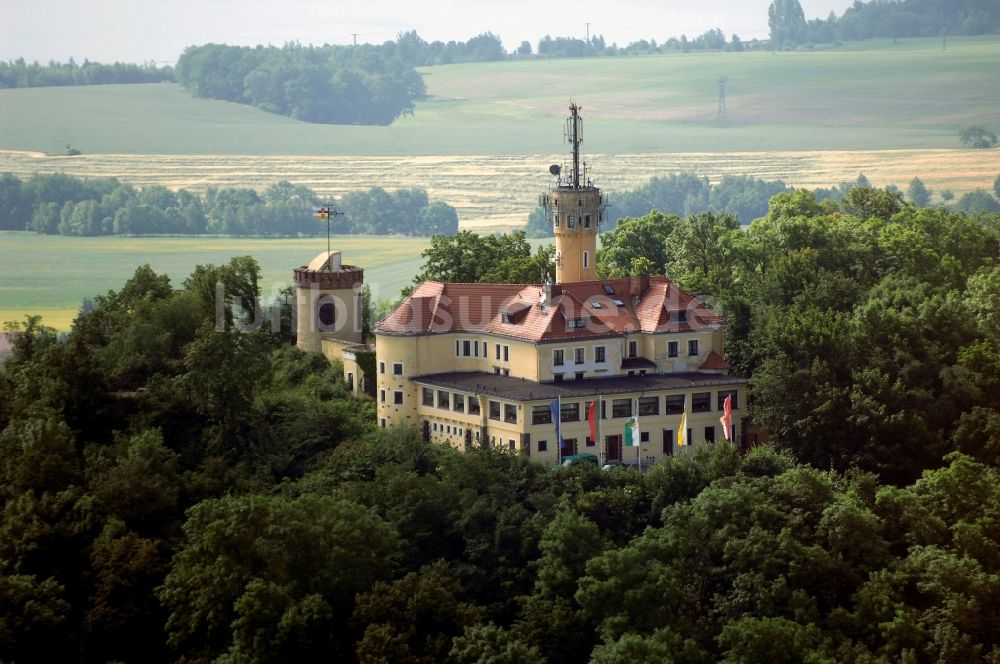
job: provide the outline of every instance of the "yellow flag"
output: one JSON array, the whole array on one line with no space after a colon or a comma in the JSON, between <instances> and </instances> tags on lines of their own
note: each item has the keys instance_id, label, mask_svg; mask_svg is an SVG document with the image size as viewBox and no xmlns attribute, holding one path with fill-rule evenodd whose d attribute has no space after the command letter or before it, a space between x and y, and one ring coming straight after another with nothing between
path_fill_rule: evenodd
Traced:
<instances>
[{"instance_id":1,"label":"yellow flag","mask_svg":"<svg viewBox=\"0 0 1000 664\"><path fill-rule=\"evenodd\" d=\"M677 436L677 443L680 448L686 445L688 441L686 439L686 411L682 413L682 415Z\"/></svg>"}]
</instances>

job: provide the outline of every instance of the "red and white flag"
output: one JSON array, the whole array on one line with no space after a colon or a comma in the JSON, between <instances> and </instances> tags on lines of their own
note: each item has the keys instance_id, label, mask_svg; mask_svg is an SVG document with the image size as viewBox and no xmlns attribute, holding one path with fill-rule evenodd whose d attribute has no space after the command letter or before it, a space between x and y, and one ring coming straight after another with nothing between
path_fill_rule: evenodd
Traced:
<instances>
[{"instance_id":1,"label":"red and white flag","mask_svg":"<svg viewBox=\"0 0 1000 664\"><path fill-rule=\"evenodd\" d=\"M720 421L723 427L723 432L726 440L731 442L731 429L732 407L732 395L727 395L724 401L723 410L724 414L720 417Z\"/></svg>"}]
</instances>

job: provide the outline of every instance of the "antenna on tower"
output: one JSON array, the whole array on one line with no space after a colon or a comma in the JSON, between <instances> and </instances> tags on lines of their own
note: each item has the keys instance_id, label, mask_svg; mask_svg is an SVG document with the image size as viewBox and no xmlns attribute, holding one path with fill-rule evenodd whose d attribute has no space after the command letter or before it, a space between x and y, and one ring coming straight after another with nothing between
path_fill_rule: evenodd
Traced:
<instances>
[{"instance_id":1,"label":"antenna on tower","mask_svg":"<svg viewBox=\"0 0 1000 664\"><path fill-rule=\"evenodd\" d=\"M728 122L728 118L726 106L725 84L729 79L728 77L723 75L718 77L719 95L717 117L717 126L722 127L726 126Z\"/></svg>"},{"instance_id":2,"label":"antenna on tower","mask_svg":"<svg viewBox=\"0 0 1000 664\"><path fill-rule=\"evenodd\" d=\"M572 101L569 108L571 114L567 121L567 128L566 132L568 140L572 146L573 162L573 166L570 180L573 188L577 190L580 186L580 152L579 148L582 141L582 119L578 112L583 109Z\"/></svg>"}]
</instances>

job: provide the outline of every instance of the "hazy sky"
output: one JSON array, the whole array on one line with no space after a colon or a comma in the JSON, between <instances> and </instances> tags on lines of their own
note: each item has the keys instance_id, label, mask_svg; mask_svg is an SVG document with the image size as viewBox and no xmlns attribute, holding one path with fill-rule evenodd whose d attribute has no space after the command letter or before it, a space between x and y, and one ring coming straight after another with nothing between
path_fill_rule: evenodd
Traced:
<instances>
[{"instance_id":1,"label":"hazy sky","mask_svg":"<svg viewBox=\"0 0 1000 664\"><path fill-rule=\"evenodd\" d=\"M0 60L17 59L66 61L70 56L94 61L157 62L173 64L186 46L211 42L250 45L298 41L304 44L351 43L353 33L358 33L358 41L379 43L393 38L401 31L415 29L426 40L463 40L487 30L498 34L509 51L526 39L534 46L542 35L584 37L590 21L590 31L620 45L643 38L664 39L686 33L690 38L718 26L728 37L735 32L743 39L766 38L768 0L576 0L572 2L533 0L273 0L0 0ZM827 16L833 9L839 16L853 0L799 0L808 19Z\"/></svg>"}]
</instances>

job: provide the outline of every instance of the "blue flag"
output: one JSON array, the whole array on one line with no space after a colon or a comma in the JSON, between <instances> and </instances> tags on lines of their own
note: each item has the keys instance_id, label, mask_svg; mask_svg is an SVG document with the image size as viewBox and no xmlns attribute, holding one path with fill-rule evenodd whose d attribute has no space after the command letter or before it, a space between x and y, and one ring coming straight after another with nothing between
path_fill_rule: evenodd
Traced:
<instances>
[{"instance_id":1,"label":"blue flag","mask_svg":"<svg viewBox=\"0 0 1000 664\"><path fill-rule=\"evenodd\" d=\"M558 398L551 401L550 406L550 410L555 427L556 438L558 442L560 451L562 448L563 442L560 430L560 402Z\"/></svg>"}]
</instances>

